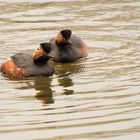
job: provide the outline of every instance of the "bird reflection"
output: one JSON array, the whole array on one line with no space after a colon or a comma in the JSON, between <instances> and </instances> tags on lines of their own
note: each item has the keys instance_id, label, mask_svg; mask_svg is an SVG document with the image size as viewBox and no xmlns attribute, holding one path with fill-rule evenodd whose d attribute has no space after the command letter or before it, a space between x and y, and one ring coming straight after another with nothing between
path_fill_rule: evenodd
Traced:
<instances>
[{"instance_id":1,"label":"bird reflection","mask_svg":"<svg viewBox=\"0 0 140 140\"><path fill-rule=\"evenodd\" d=\"M74 63L72 63L60 64L56 65L56 74L58 77L58 83L60 87L61 85L64 89L63 90L63 94L68 95L73 94L74 92L74 90L73 89L69 89L70 86L71 88L74 84L74 83L71 76L74 74L84 71L84 65L80 63L82 62L78 61Z\"/></svg>"},{"instance_id":2,"label":"bird reflection","mask_svg":"<svg viewBox=\"0 0 140 140\"><path fill-rule=\"evenodd\" d=\"M49 104L54 103L53 95L52 94L53 92L51 88L51 83L52 79L47 77L37 77L35 80L34 86L35 90L37 90L38 91L35 96L37 99L42 101L44 105L45 104Z\"/></svg>"},{"instance_id":3,"label":"bird reflection","mask_svg":"<svg viewBox=\"0 0 140 140\"><path fill-rule=\"evenodd\" d=\"M63 86L64 88L73 86L73 82L71 78L69 78L71 77L67 75L67 77L65 74L65 76L58 79L59 86ZM74 93L74 91L73 90L65 89L64 90L64 94L69 95Z\"/></svg>"},{"instance_id":4,"label":"bird reflection","mask_svg":"<svg viewBox=\"0 0 140 140\"><path fill-rule=\"evenodd\" d=\"M84 71L84 66L79 60L78 62L72 63L68 63L64 64L56 63L53 64L55 68L57 80L58 81L58 85L63 87L63 94L68 95L75 93L73 89L68 89L74 85L74 83L71 76L74 74L79 73ZM54 103L53 94L54 90L53 92L51 88L52 78L46 77L36 77L34 83L34 87L37 92L35 97L39 100L40 100L44 103L42 104L49 104ZM57 90L56 88L55 90Z\"/></svg>"}]
</instances>

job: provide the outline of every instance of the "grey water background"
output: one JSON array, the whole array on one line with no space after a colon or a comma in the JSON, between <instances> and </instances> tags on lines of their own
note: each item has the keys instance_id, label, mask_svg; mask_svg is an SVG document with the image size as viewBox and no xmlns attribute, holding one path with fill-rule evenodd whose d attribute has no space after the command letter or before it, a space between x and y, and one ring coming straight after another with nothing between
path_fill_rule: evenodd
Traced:
<instances>
[{"instance_id":1,"label":"grey water background","mask_svg":"<svg viewBox=\"0 0 140 140\"><path fill-rule=\"evenodd\" d=\"M0 63L10 56L18 52L34 50L38 47L40 42L48 41L58 33L62 29L71 29L76 34L86 41L89 47L89 53L88 57L73 63L65 64L54 64L57 73L51 77L41 77L22 79L9 79L0 74L0 139L29 140L65 140L69 139L76 140L91 140L95 139L112 140L126 140L131 139L140 140L140 0L62 0L0 0Z\"/></svg>"}]
</instances>

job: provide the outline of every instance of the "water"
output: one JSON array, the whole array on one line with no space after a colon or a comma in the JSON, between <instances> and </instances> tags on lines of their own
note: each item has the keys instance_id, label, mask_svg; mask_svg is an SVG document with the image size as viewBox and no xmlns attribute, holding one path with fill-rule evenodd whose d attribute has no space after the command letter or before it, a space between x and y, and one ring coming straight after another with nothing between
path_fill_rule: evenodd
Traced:
<instances>
[{"instance_id":1,"label":"water","mask_svg":"<svg viewBox=\"0 0 140 140\"><path fill-rule=\"evenodd\" d=\"M41 0L37 1L33 0L0 0L0 64L6 58L18 52L30 49L36 49L40 43L48 40L55 36L61 29L68 28L85 40L89 47L89 54L87 58L68 64L55 64L56 74L51 77L40 77L24 79L11 79L0 76L0 139L41 140L64 140L68 139L77 140L91 140L96 139L109 140L140 139L140 0L83 0L72 1L56 0Z\"/></svg>"}]
</instances>

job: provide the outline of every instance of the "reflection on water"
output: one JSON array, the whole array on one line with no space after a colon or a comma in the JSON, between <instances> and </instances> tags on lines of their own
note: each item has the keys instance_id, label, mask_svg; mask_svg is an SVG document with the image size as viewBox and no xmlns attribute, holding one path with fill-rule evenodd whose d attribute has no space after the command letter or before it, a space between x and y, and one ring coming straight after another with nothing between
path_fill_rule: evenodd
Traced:
<instances>
[{"instance_id":1,"label":"reflection on water","mask_svg":"<svg viewBox=\"0 0 140 140\"><path fill-rule=\"evenodd\" d=\"M74 90L72 89L68 89L68 88L73 86L74 84L71 77L72 74L76 74L81 72L84 71L84 66L79 60L79 62L77 61L76 63L64 64L55 64L54 66L56 71L56 75L55 79L57 79L58 86L61 86L63 89L63 93L61 94L69 95L74 93ZM51 83L52 83L52 78L44 77L46 78L42 77L37 77L36 79L35 77L34 83L34 87L37 92L35 97L39 100L42 100L43 104L45 104L54 103L53 94L55 94L55 91L53 91Z\"/></svg>"},{"instance_id":2,"label":"reflection on water","mask_svg":"<svg viewBox=\"0 0 140 140\"><path fill-rule=\"evenodd\" d=\"M68 28L72 29L74 33L82 37L89 45L89 54L87 58L73 63L65 64L51 64L55 67L56 73L51 77L39 77L23 79L11 79L0 76L0 135L1 139L43 139L51 140L66 139L78 140L89 139L117 140L132 139L139 140L140 126L140 68L140 17L140 4L139 0L93 0L64 0L42 0L38 1L26 0L1 0L0 3L0 63L6 58L18 52L26 50L33 50L37 48L41 42L49 40L57 34L61 29Z\"/></svg>"},{"instance_id":3,"label":"reflection on water","mask_svg":"<svg viewBox=\"0 0 140 140\"><path fill-rule=\"evenodd\" d=\"M44 103L42 104L47 104L54 103L53 94L53 92L51 88L51 84L52 80L49 78L35 78L34 87L37 92L35 96L37 99L42 101Z\"/></svg>"},{"instance_id":4,"label":"reflection on water","mask_svg":"<svg viewBox=\"0 0 140 140\"><path fill-rule=\"evenodd\" d=\"M68 95L73 94L74 92L74 90L73 89L69 89L66 87L72 87L74 85L73 81L71 77L71 75L81 73L83 70L84 72L84 63L83 65L81 61L77 61L76 63L64 64L59 64L57 67L57 65L55 66L56 70L56 74L58 81L58 85L63 87L64 91L63 90L63 94Z\"/></svg>"}]
</instances>

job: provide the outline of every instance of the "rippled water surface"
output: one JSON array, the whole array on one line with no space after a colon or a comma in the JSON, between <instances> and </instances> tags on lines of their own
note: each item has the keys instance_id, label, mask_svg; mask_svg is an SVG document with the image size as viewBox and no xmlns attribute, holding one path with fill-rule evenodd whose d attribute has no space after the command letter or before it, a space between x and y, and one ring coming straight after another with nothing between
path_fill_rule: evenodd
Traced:
<instances>
[{"instance_id":1,"label":"rippled water surface","mask_svg":"<svg viewBox=\"0 0 140 140\"><path fill-rule=\"evenodd\" d=\"M131 139L140 140L140 0L72 0L23 0L0 0L0 64L5 59L14 54L25 50L38 48L40 42L49 40L57 34L62 29L69 28L76 34L86 41L89 47L89 54L87 58L68 64L55 64L56 74L51 77L40 77L24 79L11 79L0 76L0 139L41 140L64 140L68 139L77 140L94 140L92 139L114 140Z\"/></svg>"}]
</instances>

